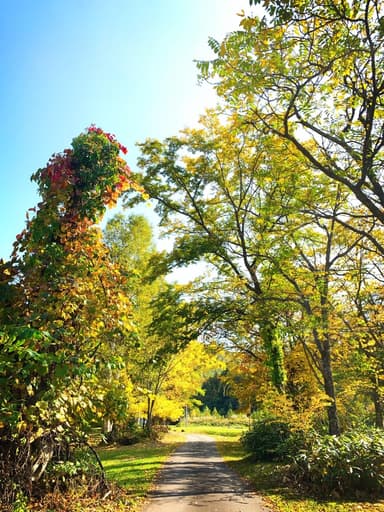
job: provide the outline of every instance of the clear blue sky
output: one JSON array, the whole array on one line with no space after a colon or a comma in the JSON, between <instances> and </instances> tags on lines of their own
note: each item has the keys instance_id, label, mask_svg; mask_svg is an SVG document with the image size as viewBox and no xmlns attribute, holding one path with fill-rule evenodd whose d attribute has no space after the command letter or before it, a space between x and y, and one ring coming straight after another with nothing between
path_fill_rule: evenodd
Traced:
<instances>
[{"instance_id":1,"label":"clear blue sky","mask_svg":"<svg viewBox=\"0 0 384 512\"><path fill-rule=\"evenodd\" d=\"M30 176L37 169L44 166L51 155L69 146L72 139L92 123L114 134L129 150L127 161L134 170L137 156L135 143L149 137L164 137L196 122L197 118L213 100L207 88L197 86L197 72L193 59L211 57L207 41L209 36L221 39L227 32L237 28L240 19L235 12L248 8L249 0L24 0L14 1L0 0L0 109L1 201L0 257L8 259L15 237L24 227L26 210L38 202L34 183L30 183Z\"/></svg>"}]
</instances>

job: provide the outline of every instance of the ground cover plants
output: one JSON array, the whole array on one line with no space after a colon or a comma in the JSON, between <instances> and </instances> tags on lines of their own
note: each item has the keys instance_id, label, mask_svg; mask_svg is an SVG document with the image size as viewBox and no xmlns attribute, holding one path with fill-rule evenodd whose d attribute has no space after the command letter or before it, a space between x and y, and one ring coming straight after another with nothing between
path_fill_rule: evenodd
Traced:
<instances>
[{"instance_id":1,"label":"ground cover plants","mask_svg":"<svg viewBox=\"0 0 384 512\"><path fill-rule=\"evenodd\" d=\"M379 500L370 502L367 498L363 499L341 499L334 495L319 499L295 485L289 477L287 464L278 462L256 462L239 441L241 433L234 435L233 431L227 435L226 428L216 427L214 434L219 451L225 460L237 473L251 482L255 490L264 496L274 506L274 510L281 512L377 512L384 511L384 502ZM205 428L201 425L199 432L212 433L211 427Z\"/></svg>"}]
</instances>

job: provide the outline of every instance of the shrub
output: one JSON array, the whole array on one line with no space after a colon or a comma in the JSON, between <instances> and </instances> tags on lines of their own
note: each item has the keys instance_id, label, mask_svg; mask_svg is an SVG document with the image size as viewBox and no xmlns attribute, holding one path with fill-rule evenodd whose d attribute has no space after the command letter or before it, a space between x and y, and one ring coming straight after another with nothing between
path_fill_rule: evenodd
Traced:
<instances>
[{"instance_id":1,"label":"shrub","mask_svg":"<svg viewBox=\"0 0 384 512\"><path fill-rule=\"evenodd\" d=\"M132 416L129 420L122 424L114 423L111 431L102 435L102 444L109 444L132 445L139 442L147 436L147 432L141 427L137 423L136 419Z\"/></svg>"},{"instance_id":2,"label":"shrub","mask_svg":"<svg viewBox=\"0 0 384 512\"><path fill-rule=\"evenodd\" d=\"M241 441L245 449L252 454L255 460L260 461L285 460L291 452L294 445L293 441L296 436L291 430L289 424L281 420L268 418L270 419L262 419L254 423L252 430L246 433L242 436Z\"/></svg>"},{"instance_id":3,"label":"shrub","mask_svg":"<svg viewBox=\"0 0 384 512\"><path fill-rule=\"evenodd\" d=\"M309 447L296 456L290 468L290 473L297 483L303 484L322 496L328 495L345 496L369 494L383 494L384 488L384 442L383 433L377 430L346 433L338 437L332 436L315 436Z\"/></svg>"},{"instance_id":4,"label":"shrub","mask_svg":"<svg viewBox=\"0 0 384 512\"><path fill-rule=\"evenodd\" d=\"M80 484L93 484L96 482L102 486L104 483L104 473L95 454L94 449L85 448L75 448L68 453L68 457L53 459L49 464L40 485L42 491L45 486L45 491L59 490L64 491L74 487Z\"/></svg>"}]
</instances>

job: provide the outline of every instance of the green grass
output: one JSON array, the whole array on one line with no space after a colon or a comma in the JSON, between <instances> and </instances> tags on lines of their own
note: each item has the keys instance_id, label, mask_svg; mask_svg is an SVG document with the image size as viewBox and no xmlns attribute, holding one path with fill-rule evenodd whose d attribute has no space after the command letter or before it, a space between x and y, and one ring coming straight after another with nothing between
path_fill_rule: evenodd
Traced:
<instances>
[{"instance_id":1,"label":"green grass","mask_svg":"<svg viewBox=\"0 0 384 512\"><path fill-rule=\"evenodd\" d=\"M182 440L184 436L174 433L172 436L166 435L161 442L154 442L148 441L128 446L110 447L98 449L98 453L105 469L108 480L114 482L118 485L124 487L128 492L132 499L133 504L141 502L148 492L156 475L163 465L169 455Z\"/></svg>"},{"instance_id":2,"label":"green grass","mask_svg":"<svg viewBox=\"0 0 384 512\"><path fill-rule=\"evenodd\" d=\"M218 439L223 435L226 439L229 438L239 439L242 433L246 431L246 427L240 425L236 426L232 426L208 425L189 424L187 425L181 425L173 429L173 431L177 432L194 433L198 433L211 435Z\"/></svg>"}]
</instances>

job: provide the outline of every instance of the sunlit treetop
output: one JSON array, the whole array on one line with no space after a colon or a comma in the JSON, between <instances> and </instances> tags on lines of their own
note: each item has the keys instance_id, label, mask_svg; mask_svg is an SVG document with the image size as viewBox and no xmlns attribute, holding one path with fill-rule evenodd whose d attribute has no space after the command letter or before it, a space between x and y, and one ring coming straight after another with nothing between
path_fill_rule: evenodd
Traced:
<instances>
[{"instance_id":1,"label":"sunlit treetop","mask_svg":"<svg viewBox=\"0 0 384 512\"><path fill-rule=\"evenodd\" d=\"M31 179L37 183L42 200L36 207L29 210L35 214L30 221L28 217L26 229L18 235L14 251L23 251L28 240L29 244L58 241L65 232L76 230L86 230L92 225L100 221L108 207L114 206L123 191L135 186L130 177L131 172L125 160L121 157L119 153L127 154L127 149L119 143L114 135L105 132L100 128L92 125L83 133L72 140L71 148L52 156L45 167L37 170Z\"/></svg>"},{"instance_id":2,"label":"sunlit treetop","mask_svg":"<svg viewBox=\"0 0 384 512\"><path fill-rule=\"evenodd\" d=\"M60 154L53 155L45 168L38 170L31 178L38 184L40 193L43 199L58 205L62 213L78 215L83 218L87 217L94 221L105 212L105 206L113 206L122 191L130 187L130 169L119 153L127 154L127 149L118 142L114 136L93 125L72 141L72 149L66 149Z\"/></svg>"}]
</instances>

